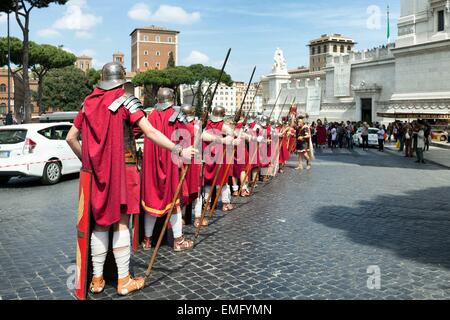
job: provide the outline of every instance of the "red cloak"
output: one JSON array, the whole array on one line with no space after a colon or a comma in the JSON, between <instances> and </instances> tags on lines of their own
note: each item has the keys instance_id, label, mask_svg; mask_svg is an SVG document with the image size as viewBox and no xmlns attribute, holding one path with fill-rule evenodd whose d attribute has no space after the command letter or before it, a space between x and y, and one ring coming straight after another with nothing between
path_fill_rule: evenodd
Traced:
<instances>
[{"instance_id":1,"label":"red cloak","mask_svg":"<svg viewBox=\"0 0 450 320\"><path fill-rule=\"evenodd\" d=\"M270 167L271 159L271 153L272 155L271 148L271 143L266 143L266 147L260 148L260 156L261 166L262 168L266 168ZM268 127L262 129L262 134L265 139L271 139L271 125L266 126ZM266 148L267 151L263 150Z\"/></svg>"},{"instance_id":2,"label":"red cloak","mask_svg":"<svg viewBox=\"0 0 450 320\"><path fill-rule=\"evenodd\" d=\"M317 140L317 144L320 145L326 145L327 143L327 134L325 126L320 126L319 124L316 128Z\"/></svg>"},{"instance_id":3,"label":"red cloak","mask_svg":"<svg viewBox=\"0 0 450 320\"><path fill-rule=\"evenodd\" d=\"M96 224L100 226L109 226L120 221L121 214L128 214L139 213L139 175L135 166L126 166L124 151L124 121L128 121L132 126L146 114L142 111L131 114L126 108L121 107L113 114L108 108L114 101L125 93L125 89L119 88L107 91L97 87L85 100L83 106L74 121L74 125L82 134L82 168L93 172L91 203L91 208Z\"/></svg>"},{"instance_id":4,"label":"red cloak","mask_svg":"<svg viewBox=\"0 0 450 320\"><path fill-rule=\"evenodd\" d=\"M211 186L215 177L217 170L220 170L218 177L215 184L219 186L224 177L227 166L226 156L229 160L231 156L229 154L225 155L226 146L204 141L203 144L203 151L205 156L204 173L205 184ZM221 135L222 129L224 121L217 122L213 122L209 119L205 129L206 131L207 129L210 134L223 136ZM230 176L232 172L232 167L228 172L228 176ZM216 159L222 159L221 163L217 163Z\"/></svg>"},{"instance_id":5,"label":"red cloak","mask_svg":"<svg viewBox=\"0 0 450 320\"><path fill-rule=\"evenodd\" d=\"M156 217L164 216L169 210L178 185L179 177L179 170L178 163L173 161L171 151L159 147L150 140L146 138L144 144L144 150L142 172L142 205L146 213ZM175 111L171 106L165 110L161 111L155 109L148 115L148 119L152 126L160 131L176 144L176 137L175 132L179 126L179 122L169 123L169 119ZM183 194L187 194L186 180L183 184ZM180 206L180 199L177 199L176 205Z\"/></svg>"},{"instance_id":6,"label":"red cloak","mask_svg":"<svg viewBox=\"0 0 450 320\"><path fill-rule=\"evenodd\" d=\"M185 180L187 185L187 193L183 195L184 203L188 204L195 200L198 196L201 184L200 178L201 174L201 165L196 163L193 159L188 170ZM196 131L194 121L186 124L182 127L188 131L191 137L191 142L180 141L180 142L184 148L194 145L195 135Z\"/></svg>"},{"instance_id":7,"label":"red cloak","mask_svg":"<svg viewBox=\"0 0 450 320\"><path fill-rule=\"evenodd\" d=\"M234 153L235 151L233 170L233 177L237 178L239 179L242 172L244 172L247 168L249 161L249 154L246 145L246 141L242 137L241 142L237 147L236 145ZM239 122L236 126L236 130L237 129L243 130L243 122Z\"/></svg>"}]
</instances>

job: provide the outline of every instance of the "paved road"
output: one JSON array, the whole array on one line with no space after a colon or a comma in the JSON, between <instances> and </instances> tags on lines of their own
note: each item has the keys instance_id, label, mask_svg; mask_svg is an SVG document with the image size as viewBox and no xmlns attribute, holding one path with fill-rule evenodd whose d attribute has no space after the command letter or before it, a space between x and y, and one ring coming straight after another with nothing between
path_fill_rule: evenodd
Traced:
<instances>
[{"instance_id":1,"label":"paved road","mask_svg":"<svg viewBox=\"0 0 450 320\"><path fill-rule=\"evenodd\" d=\"M205 230L195 251L176 254L164 246L160 252L150 286L126 299L450 299L450 171L434 164L418 165L407 159L371 149L368 153L358 149L352 152L345 150L319 152L311 172L298 173L291 168L269 184L260 186L248 204L242 204L238 210L216 219L214 224ZM0 188L0 299L74 299L66 285L75 257L74 231L77 191L77 179L72 177L56 186L40 186L38 182L16 181ZM137 274L143 274L148 255L141 252L132 259L132 269ZM113 286L108 286L105 292L95 299L119 299ZM376 279L379 271L380 289L368 289L368 281ZM192 227L186 227L187 236L194 234ZM378 281L369 281L376 286Z\"/></svg>"}]
</instances>

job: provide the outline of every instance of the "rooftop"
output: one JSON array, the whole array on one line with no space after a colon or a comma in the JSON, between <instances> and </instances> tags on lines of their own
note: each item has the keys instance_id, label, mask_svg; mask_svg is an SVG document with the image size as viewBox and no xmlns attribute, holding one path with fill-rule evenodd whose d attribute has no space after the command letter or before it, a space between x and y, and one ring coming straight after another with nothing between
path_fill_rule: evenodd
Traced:
<instances>
[{"instance_id":1,"label":"rooftop","mask_svg":"<svg viewBox=\"0 0 450 320\"><path fill-rule=\"evenodd\" d=\"M136 28L132 31L130 35L131 35L137 31L138 30L149 31L153 31L171 33L175 33L179 34L181 32L179 31L178 31L159 26L151 25L152 26L148 26L137 28Z\"/></svg>"},{"instance_id":2,"label":"rooftop","mask_svg":"<svg viewBox=\"0 0 450 320\"><path fill-rule=\"evenodd\" d=\"M310 41L309 45L311 46L312 45L329 42L340 42L345 43L356 44L352 38L344 36L340 34L335 33L333 34L323 34L320 38L316 39Z\"/></svg>"}]
</instances>

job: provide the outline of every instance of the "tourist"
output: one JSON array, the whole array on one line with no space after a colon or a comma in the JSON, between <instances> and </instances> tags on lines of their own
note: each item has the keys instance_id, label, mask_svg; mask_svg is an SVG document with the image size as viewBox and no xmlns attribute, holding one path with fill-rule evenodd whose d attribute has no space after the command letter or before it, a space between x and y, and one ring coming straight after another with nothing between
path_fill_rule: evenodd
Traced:
<instances>
[{"instance_id":1,"label":"tourist","mask_svg":"<svg viewBox=\"0 0 450 320\"><path fill-rule=\"evenodd\" d=\"M330 133L331 137L331 148L337 148L337 133L336 124L332 124L331 127Z\"/></svg>"},{"instance_id":2,"label":"tourist","mask_svg":"<svg viewBox=\"0 0 450 320\"><path fill-rule=\"evenodd\" d=\"M413 130L412 132L412 127L409 123L405 125L404 132L404 139L403 137L405 152L405 157L413 157L412 142L412 138Z\"/></svg>"},{"instance_id":3,"label":"tourist","mask_svg":"<svg viewBox=\"0 0 450 320\"><path fill-rule=\"evenodd\" d=\"M379 147L378 151L383 152L384 152L385 133L385 130L383 126L379 126L379 129L377 133L378 137L378 141Z\"/></svg>"},{"instance_id":4,"label":"tourist","mask_svg":"<svg viewBox=\"0 0 450 320\"><path fill-rule=\"evenodd\" d=\"M431 126L427 123L425 127L425 151L429 151L430 147L431 139L431 133L432 131Z\"/></svg>"},{"instance_id":5,"label":"tourist","mask_svg":"<svg viewBox=\"0 0 450 320\"><path fill-rule=\"evenodd\" d=\"M317 139L317 143L320 148L325 148L325 147L327 144L327 130L320 119L317 122L316 131Z\"/></svg>"},{"instance_id":6,"label":"tourist","mask_svg":"<svg viewBox=\"0 0 450 320\"><path fill-rule=\"evenodd\" d=\"M369 149L369 145L368 141L369 135L369 126L367 122L364 122L362 126L362 130L361 134L363 150Z\"/></svg>"},{"instance_id":7,"label":"tourist","mask_svg":"<svg viewBox=\"0 0 450 320\"><path fill-rule=\"evenodd\" d=\"M420 163L425 164L424 158L425 138L425 126L421 124L417 126L417 130L419 130L415 133L416 141L417 139L416 152L417 159L416 163Z\"/></svg>"},{"instance_id":8,"label":"tourist","mask_svg":"<svg viewBox=\"0 0 450 320\"><path fill-rule=\"evenodd\" d=\"M346 135L347 147L349 149L353 149L353 134L354 128L350 121L347 121L346 131Z\"/></svg>"}]
</instances>

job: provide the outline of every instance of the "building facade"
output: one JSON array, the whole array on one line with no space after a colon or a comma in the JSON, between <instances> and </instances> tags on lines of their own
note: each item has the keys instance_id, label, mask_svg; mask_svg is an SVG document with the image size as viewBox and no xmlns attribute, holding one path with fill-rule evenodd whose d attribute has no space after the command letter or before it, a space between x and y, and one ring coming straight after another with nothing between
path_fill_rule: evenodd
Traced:
<instances>
[{"instance_id":1,"label":"building facade","mask_svg":"<svg viewBox=\"0 0 450 320\"><path fill-rule=\"evenodd\" d=\"M343 121L347 120L388 123L394 120L397 114L409 114L432 115L450 114L450 0L401 0L401 14L398 25L398 38L395 44L384 45L373 49L361 51L327 52L326 65L321 71L300 72L287 75L281 71L262 78L268 88L283 88L283 95L295 96L299 111L310 115L311 119L326 118L330 121ZM269 107L277 93L273 90L265 90L264 95L265 106Z\"/></svg>"},{"instance_id":2,"label":"building facade","mask_svg":"<svg viewBox=\"0 0 450 320\"><path fill-rule=\"evenodd\" d=\"M137 28L130 34L131 38L131 72L141 72L149 70L162 69L168 68L167 67L170 55L172 54L176 65L177 64L178 58L178 37L179 31L172 30L156 26L151 26L149 27Z\"/></svg>"},{"instance_id":3,"label":"building facade","mask_svg":"<svg viewBox=\"0 0 450 320\"><path fill-rule=\"evenodd\" d=\"M326 66L327 62L327 55L335 53L340 53L344 54L353 51L355 44L354 40L348 37L343 36L340 34L334 34L328 35L324 34L320 38L310 41L309 45L310 55L310 71L319 71L323 70Z\"/></svg>"},{"instance_id":4,"label":"building facade","mask_svg":"<svg viewBox=\"0 0 450 320\"><path fill-rule=\"evenodd\" d=\"M85 72L89 71L89 69L93 68L92 62L93 60L93 58L86 55L78 56L74 66L80 69Z\"/></svg>"}]
</instances>

